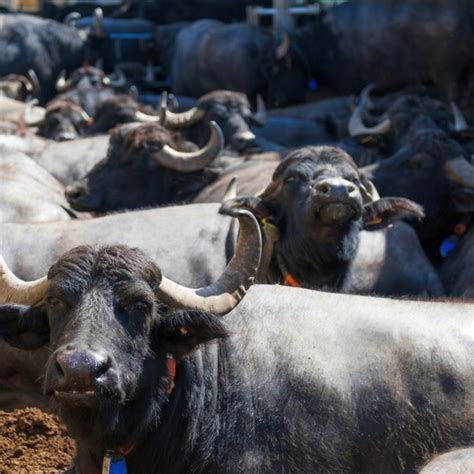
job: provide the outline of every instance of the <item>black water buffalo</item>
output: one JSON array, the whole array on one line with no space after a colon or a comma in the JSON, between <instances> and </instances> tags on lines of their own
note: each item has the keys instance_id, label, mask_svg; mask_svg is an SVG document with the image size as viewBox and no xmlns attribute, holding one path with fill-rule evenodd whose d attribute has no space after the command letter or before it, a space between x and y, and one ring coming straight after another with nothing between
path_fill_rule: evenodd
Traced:
<instances>
[{"instance_id":1,"label":"black water buffalo","mask_svg":"<svg viewBox=\"0 0 474 474\"><path fill-rule=\"evenodd\" d=\"M0 19L0 49L2 53L0 60L0 77L9 74L27 74L29 69L33 69L37 75L40 88L38 96L41 103L46 103L55 93L55 80L63 69L70 71L80 66L85 58L85 51L86 37L75 29L54 21L22 14L1 14Z\"/></svg>"},{"instance_id":2,"label":"black water buffalo","mask_svg":"<svg viewBox=\"0 0 474 474\"><path fill-rule=\"evenodd\" d=\"M268 105L274 107L304 100L307 83L309 79L298 62L299 56L290 50L287 36L284 36L280 43L276 42L271 34L257 27L243 23L225 24L212 20L201 20L189 25L182 24L157 28L157 39L161 60L169 73L173 92L177 94L197 97L217 89L226 89L242 92L252 99L259 93L263 95Z\"/></svg>"},{"instance_id":3,"label":"black water buffalo","mask_svg":"<svg viewBox=\"0 0 474 474\"><path fill-rule=\"evenodd\" d=\"M392 156L363 170L365 175L371 179L382 196L402 196L423 205L427 218L421 223L415 225L424 246L433 260L439 253L439 247L444 239L451 234L463 215L474 212L474 167L464 158L464 150L458 142L452 139L435 125L432 120L426 117L421 117L412 124L405 138L403 146Z\"/></svg>"},{"instance_id":4,"label":"black water buffalo","mask_svg":"<svg viewBox=\"0 0 474 474\"><path fill-rule=\"evenodd\" d=\"M466 474L474 472L474 447L470 447L466 448L458 449L438 455L420 470L420 474L438 474L453 473Z\"/></svg>"},{"instance_id":5,"label":"black water buffalo","mask_svg":"<svg viewBox=\"0 0 474 474\"><path fill-rule=\"evenodd\" d=\"M42 347L49 360L42 370L44 393L52 400L77 445L73 472L101 473L106 454L129 472L279 472L379 472L394 473L413 471L434 453L474 443L474 341L472 333L472 304L414 302L341 295L268 285L254 286L236 307L254 273L256 264L233 268L233 275L197 292L171 282L143 252L121 246L76 248L65 255L48 271L48 277L27 285L14 279L11 303L0 306L0 334L9 344L29 352ZM8 273L3 279L3 292L11 290ZM248 253L255 257L255 245L248 245Z\"/></svg>"},{"instance_id":6,"label":"black water buffalo","mask_svg":"<svg viewBox=\"0 0 474 474\"><path fill-rule=\"evenodd\" d=\"M240 153L255 150L256 144L256 137L250 129L251 124L262 128L266 120L266 111L264 103L260 96L257 97L257 111L253 113L248 99L244 94L232 91L215 90L199 98L193 107L183 112L177 113L168 110L166 94L162 98L161 114L163 115L162 120L167 128L182 131L187 139L202 146L209 140L209 123L214 120L222 130L226 147ZM139 113L138 117L144 121L157 122L162 117L154 117Z\"/></svg>"},{"instance_id":7,"label":"black water buffalo","mask_svg":"<svg viewBox=\"0 0 474 474\"><path fill-rule=\"evenodd\" d=\"M423 216L422 210L412 202L396 198L379 198L376 190L371 182L361 174L352 159L340 148L324 146L302 148L291 153L277 167L267 188L258 197L238 197L223 204L223 212L237 208L250 209L261 221L267 239L263 262L259 274L259 281L356 293L375 293L388 295L423 294L438 296L444 293L440 281L424 254L413 229L406 224L400 223L387 231L365 232L361 229L381 228L400 218L413 215L419 218Z\"/></svg>"},{"instance_id":8,"label":"black water buffalo","mask_svg":"<svg viewBox=\"0 0 474 474\"><path fill-rule=\"evenodd\" d=\"M175 202L189 202L203 187L216 178L218 171L208 166L219 154L223 146L223 135L216 124L211 125L212 132L208 143L203 149L193 152L181 152L173 149L174 141L172 135L168 130L156 124L143 124L133 123L117 127L111 137L107 157L101 161L82 179L66 188L66 197L75 209L88 210L102 212L168 204Z\"/></svg>"},{"instance_id":9,"label":"black water buffalo","mask_svg":"<svg viewBox=\"0 0 474 474\"><path fill-rule=\"evenodd\" d=\"M0 222L37 222L70 220L71 214L68 210L68 204L64 197L64 187L52 176L30 158L22 153L10 150L0 146Z\"/></svg>"},{"instance_id":10,"label":"black water buffalo","mask_svg":"<svg viewBox=\"0 0 474 474\"><path fill-rule=\"evenodd\" d=\"M70 140L91 132L90 129L94 122L94 117L98 109L103 102L115 97L117 93L117 89L124 86L126 81L123 75L118 78L106 75L102 70L94 67L87 66L75 70L68 79L63 74L57 79L56 87L61 93L48 103L43 112L32 114L28 108L25 113L25 123L30 126L38 126L38 132L41 136L58 141ZM107 132L108 128L102 129L96 125L93 130L94 134ZM120 117L116 117L115 121L109 125L115 126ZM100 125L106 125L101 120Z\"/></svg>"},{"instance_id":11,"label":"black water buffalo","mask_svg":"<svg viewBox=\"0 0 474 474\"><path fill-rule=\"evenodd\" d=\"M392 88L431 80L448 100L463 100L465 104L471 103L473 90L472 75L474 64L471 53L474 42L474 18L470 0L436 0L428 2L424 0L413 0L402 2L395 0L353 0L324 11L311 23L295 33L292 41L304 55L313 76L320 84L330 86L342 94L355 93L371 81L381 88Z\"/></svg>"},{"instance_id":12,"label":"black water buffalo","mask_svg":"<svg viewBox=\"0 0 474 474\"><path fill-rule=\"evenodd\" d=\"M36 98L40 90L39 82L35 72L31 68L26 75L10 74L0 78L0 96L6 97L20 101L25 101L28 99Z\"/></svg>"}]
</instances>

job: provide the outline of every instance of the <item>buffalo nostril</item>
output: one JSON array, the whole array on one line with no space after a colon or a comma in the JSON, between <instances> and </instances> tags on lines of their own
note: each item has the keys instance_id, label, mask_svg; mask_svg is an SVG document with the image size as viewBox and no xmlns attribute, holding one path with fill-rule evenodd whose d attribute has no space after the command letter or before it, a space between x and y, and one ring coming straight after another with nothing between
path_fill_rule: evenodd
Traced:
<instances>
[{"instance_id":1,"label":"buffalo nostril","mask_svg":"<svg viewBox=\"0 0 474 474\"><path fill-rule=\"evenodd\" d=\"M68 200L72 201L76 201L80 199L84 196L85 192L85 191L84 187L75 185L77 186L69 186L66 190L66 196Z\"/></svg>"},{"instance_id":2,"label":"buffalo nostril","mask_svg":"<svg viewBox=\"0 0 474 474\"><path fill-rule=\"evenodd\" d=\"M318 191L325 195L330 194L331 188L327 183L321 183L317 185L317 191Z\"/></svg>"},{"instance_id":3,"label":"buffalo nostril","mask_svg":"<svg viewBox=\"0 0 474 474\"><path fill-rule=\"evenodd\" d=\"M354 194L356 192L356 188L355 185L351 184L347 185L347 190L349 194L350 195Z\"/></svg>"},{"instance_id":4,"label":"buffalo nostril","mask_svg":"<svg viewBox=\"0 0 474 474\"><path fill-rule=\"evenodd\" d=\"M62 377L64 376L64 372L63 369L58 361L56 360L54 364L54 366L58 375Z\"/></svg>"}]
</instances>

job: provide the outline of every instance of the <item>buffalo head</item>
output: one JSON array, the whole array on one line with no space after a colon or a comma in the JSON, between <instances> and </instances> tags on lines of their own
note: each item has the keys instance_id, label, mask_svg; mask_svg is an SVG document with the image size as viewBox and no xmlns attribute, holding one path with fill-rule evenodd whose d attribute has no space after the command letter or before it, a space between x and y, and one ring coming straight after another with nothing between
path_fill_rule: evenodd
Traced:
<instances>
[{"instance_id":1,"label":"buffalo head","mask_svg":"<svg viewBox=\"0 0 474 474\"><path fill-rule=\"evenodd\" d=\"M187 193L196 193L215 176L206 170L207 165L220 154L223 144L222 135L217 125L211 122L211 135L208 143L205 147L194 152L180 152L175 149L171 133L160 125L135 123L123 125L115 129L111 136L107 157L96 165L83 179L69 186L66 190L66 197L73 208L101 212L163 204L184 200Z\"/></svg>"},{"instance_id":2,"label":"buffalo head","mask_svg":"<svg viewBox=\"0 0 474 474\"><path fill-rule=\"evenodd\" d=\"M216 90L201 97L197 102L196 106L184 112L176 113L168 109L166 92L163 96L160 107L160 116L151 116L139 112L135 118L144 122L155 122L162 121L165 126L174 130L182 130L193 126L194 130L190 137L195 142L202 144L208 140L209 123L214 120L222 130L226 146L238 152L242 152L254 147L256 138L250 129L250 125L264 125L266 118L265 105L261 97L257 96L257 111L253 114L247 95L237 92L222 90Z\"/></svg>"},{"instance_id":3,"label":"buffalo head","mask_svg":"<svg viewBox=\"0 0 474 474\"><path fill-rule=\"evenodd\" d=\"M25 101L37 97L40 91L39 81L34 71L30 69L26 76L14 74L11 74L0 78L0 96L8 97L9 98L20 101Z\"/></svg>"},{"instance_id":4,"label":"buffalo head","mask_svg":"<svg viewBox=\"0 0 474 474\"><path fill-rule=\"evenodd\" d=\"M146 430L159 422L170 382L166 362L171 355L178 363L201 344L227 336L224 326L217 317L231 311L243 297L253 280L259 264L261 248L260 230L253 216L242 211L238 213L241 229L236 254L217 282L199 290L187 288L168 280L154 263L139 250L121 246L97 247L78 247L70 251L51 267L47 276L35 282L23 282L12 275L0 256L0 303L11 302L0 306L0 335L11 345L28 351L47 345L51 352L44 370L44 392L58 408L72 435L82 442L95 444L92 451L118 448L140 439Z\"/></svg>"},{"instance_id":5,"label":"buffalo head","mask_svg":"<svg viewBox=\"0 0 474 474\"><path fill-rule=\"evenodd\" d=\"M474 166L465 158L463 148L435 125L433 121L425 117L414 121L409 130L403 146L389 158L364 169L364 174L370 178L383 196L391 195L402 196L420 204L425 208L426 218L418 229L421 238L431 240L437 247L442 239L451 233L461 214L474 212Z\"/></svg>"},{"instance_id":6,"label":"buffalo head","mask_svg":"<svg viewBox=\"0 0 474 474\"><path fill-rule=\"evenodd\" d=\"M35 101L30 102L25 109L24 118L25 124L29 126L38 126L38 135L57 141L71 140L76 138L85 133L85 131L90 125L92 120L85 110L81 107L70 101L55 100L49 103L45 109L35 108Z\"/></svg>"},{"instance_id":7,"label":"buffalo head","mask_svg":"<svg viewBox=\"0 0 474 474\"><path fill-rule=\"evenodd\" d=\"M413 214L418 217L422 216L422 210L410 201L394 198L380 199L372 182L362 175L349 155L338 147L322 146L302 148L291 153L275 170L272 181L259 197L239 198L224 203L222 211L237 208L251 209L262 222L270 222L278 228L279 236L275 252L280 259L278 265L286 267L306 286L337 285L345 267L351 262L357 249L359 231L364 228L373 229L382 227L399 218Z\"/></svg>"}]
</instances>

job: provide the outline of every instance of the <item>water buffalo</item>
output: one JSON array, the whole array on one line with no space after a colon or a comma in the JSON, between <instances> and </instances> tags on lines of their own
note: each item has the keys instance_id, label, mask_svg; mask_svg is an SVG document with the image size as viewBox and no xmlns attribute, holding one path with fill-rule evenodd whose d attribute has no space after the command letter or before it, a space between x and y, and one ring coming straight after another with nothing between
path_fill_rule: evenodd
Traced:
<instances>
[{"instance_id":1,"label":"water buffalo","mask_svg":"<svg viewBox=\"0 0 474 474\"><path fill-rule=\"evenodd\" d=\"M254 285L235 307L255 273L255 244L246 249L253 263L224 273L231 277L196 292L168 280L156 265L140 251L120 246L76 248L60 258L40 281L24 284L3 268L3 293L8 290L13 303L0 306L0 334L9 344L28 353L42 347L49 360L42 370L43 389L57 409L77 445L73 472L100 473L107 461L132 474L144 472L233 472L237 469L247 472L408 472L423 464L433 453L474 443L474 389L474 341L472 331L472 304L414 302L339 295L278 286Z\"/></svg>"},{"instance_id":2,"label":"water buffalo","mask_svg":"<svg viewBox=\"0 0 474 474\"><path fill-rule=\"evenodd\" d=\"M322 85L328 85L342 94L355 93L372 81L378 87L387 89L431 80L448 100L463 100L466 105L471 101L473 88L468 82L474 66L471 53L474 41L472 8L469 0L436 0L429 2L422 0L413 0L402 2L395 0L353 0L324 11L312 22L294 33L292 41L303 53L313 76Z\"/></svg>"},{"instance_id":3,"label":"water buffalo","mask_svg":"<svg viewBox=\"0 0 474 474\"><path fill-rule=\"evenodd\" d=\"M224 203L223 212L229 209L244 208L253 211L262 223L267 239L263 262L259 275L260 281L348 292L384 294L388 295L421 294L440 296L443 292L442 286L434 270L426 258L413 229L406 224L400 223L387 231L365 232L361 229L381 228L401 217L413 215L419 218L423 215L421 209L412 202L396 198L378 198L378 194L372 183L361 174L352 159L340 148L323 146L302 148L291 153L277 167L267 188L257 197L239 197Z\"/></svg>"},{"instance_id":4,"label":"water buffalo","mask_svg":"<svg viewBox=\"0 0 474 474\"><path fill-rule=\"evenodd\" d=\"M63 69L70 71L80 66L85 57L86 36L75 29L54 21L23 14L2 14L0 18L0 47L2 54L0 61L0 77L9 74L19 74L26 75L29 69L35 70L40 87L38 98L43 105L55 94L55 80Z\"/></svg>"},{"instance_id":5,"label":"water buffalo","mask_svg":"<svg viewBox=\"0 0 474 474\"><path fill-rule=\"evenodd\" d=\"M268 105L272 107L281 106L294 102L302 101L306 93L306 86L309 79L299 63L300 56L290 49L286 34L278 44L271 34L260 28L242 23L226 24L213 20L202 20L189 24L168 25L157 29L157 41L159 46L161 61L169 73L173 92L177 94L198 97L214 90L227 89L244 93L252 99L259 93L263 95Z\"/></svg>"},{"instance_id":6,"label":"water buffalo","mask_svg":"<svg viewBox=\"0 0 474 474\"><path fill-rule=\"evenodd\" d=\"M37 97L40 89L38 79L34 70L30 69L26 75L10 74L0 78L0 96L6 97L20 101L25 101Z\"/></svg>"},{"instance_id":7,"label":"water buffalo","mask_svg":"<svg viewBox=\"0 0 474 474\"><path fill-rule=\"evenodd\" d=\"M71 214L68 210L68 204L64 197L64 187L45 170L24 154L19 152L0 147L0 222L28 222L61 221L71 219Z\"/></svg>"},{"instance_id":8,"label":"water buffalo","mask_svg":"<svg viewBox=\"0 0 474 474\"><path fill-rule=\"evenodd\" d=\"M207 184L215 179L217 172L208 166L219 154L223 146L223 137L217 125L211 121L211 135L208 143L203 149L193 152L181 152L172 148L174 142L171 132L157 124L139 124L135 123L119 126L112 134L106 158L100 162L82 179L66 188L66 197L74 209L100 212L160 205L176 202L189 202Z\"/></svg>"},{"instance_id":9,"label":"water buffalo","mask_svg":"<svg viewBox=\"0 0 474 474\"><path fill-rule=\"evenodd\" d=\"M106 154L109 143L109 135L97 135L99 136L78 138L73 140L57 142L53 141L46 141L43 146L32 149L29 153L38 164L45 169L64 185L68 185L82 177L100 161Z\"/></svg>"},{"instance_id":10,"label":"water buffalo","mask_svg":"<svg viewBox=\"0 0 474 474\"><path fill-rule=\"evenodd\" d=\"M363 170L365 175L371 179L382 196L402 196L423 205L427 218L421 223L415 225L423 245L434 261L439 253L439 247L444 239L451 234L463 215L474 211L474 168L464 157L464 150L458 142L452 139L435 125L432 120L426 117L421 117L412 124L406 137L404 145L392 156Z\"/></svg>"},{"instance_id":11,"label":"water buffalo","mask_svg":"<svg viewBox=\"0 0 474 474\"><path fill-rule=\"evenodd\" d=\"M256 137L250 129L251 124L262 127L266 120L266 111L263 99L258 95L257 100L257 112L253 113L248 99L244 94L236 92L223 90L215 90L199 98L194 106L186 111L178 113L168 110L166 93L162 96L161 106L163 117L140 114L136 117L143 121L156 122L161 120L168 129L183 131L187 139L201 146L209 140L209 123L214 120L219 126L223 133L226 147L240 153L256 147Z\"/></svg>"},{"instance_id":12,"label":"water buffalo","mask_svg":"<svg viewBox=\"0 0 474 474\"><path fill-rule=\"evenodd\" d=\"M116 78L107 75L98 68L88 66L76 69L66 81L66 75L61 75L56 82L56 89L62 93L49 102L42 113L31 114L29 107L25 112L25 123L30 126L38 126L38 132L41 136L58 141L70 140L90 132L90 128L93 123L96 111L105 100L115 97L117 88L125 86L125 80L123 76ZM94 133L107 132L108 129L99 129L96 125Z\"/></svg>"}]
</instances>

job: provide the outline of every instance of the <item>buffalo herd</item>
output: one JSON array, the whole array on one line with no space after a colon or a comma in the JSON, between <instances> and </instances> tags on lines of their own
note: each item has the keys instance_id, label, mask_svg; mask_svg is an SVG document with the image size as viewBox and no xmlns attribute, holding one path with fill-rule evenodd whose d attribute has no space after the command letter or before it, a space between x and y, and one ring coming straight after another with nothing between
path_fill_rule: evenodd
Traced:
<instances>
[{"instance_id":1,"label":"buffalo herd","mask_svg":"<svg viewBox=\"0 0 474 474\"><path fill-rule=\"evenodd\" d=\"M62 23L30 14L0 14L0 373L0 410L34 405L58 413L77 447L70 473L220 472L423 473L474 472L474 9L468 0L350 0L328 8L289 30L267 28L227 18L206 18L195 12L175 23L139 18L108 18L97 8L89 18L71 12ZM121 35L140 39L113 48L114 39ZM245 2L228 2L230 10Z\"/></svg>"}]
</instances>

